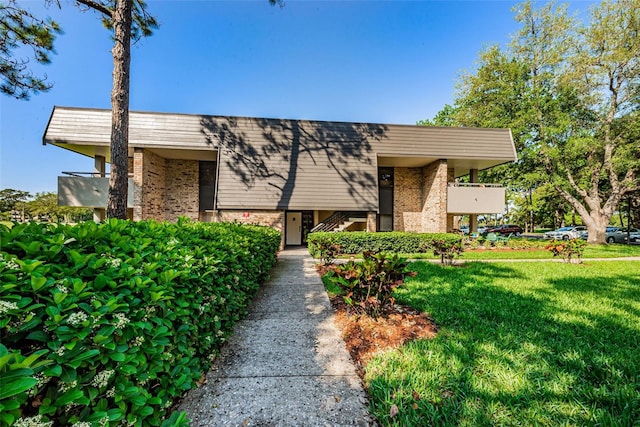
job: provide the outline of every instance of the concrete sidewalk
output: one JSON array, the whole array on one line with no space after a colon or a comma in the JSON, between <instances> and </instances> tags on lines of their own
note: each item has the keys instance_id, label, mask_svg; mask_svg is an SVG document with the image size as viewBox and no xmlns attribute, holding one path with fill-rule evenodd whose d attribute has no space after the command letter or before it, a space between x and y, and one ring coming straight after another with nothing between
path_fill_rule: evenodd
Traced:
<instances>
[{"instance_id":1,"label":"concrete sidewalk","mask_svg":"<svg viewBox=\"0 0 640 427\"><path fill-rule=\"evenodd\" d=\"M321 281L314 268L314 262L304 247L282 251L271 278L259 291L251 307L249 316L237 324L233 335L214 364L213 370L207 374L206 384L189 392L179 409L186 411L192 426L373 426L367 407L366 396L344 343L333 323L333 312Z\"/></svg>"}]
</instances>

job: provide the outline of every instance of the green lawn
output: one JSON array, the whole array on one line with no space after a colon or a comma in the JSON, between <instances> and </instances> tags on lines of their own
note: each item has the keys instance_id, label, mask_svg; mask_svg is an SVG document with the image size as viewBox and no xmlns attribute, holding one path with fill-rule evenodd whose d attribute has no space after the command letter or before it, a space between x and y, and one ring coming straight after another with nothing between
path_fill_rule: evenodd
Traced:
<instances>
[{"instance_id":1,"label":"green lawn","mask_svg":"<svg viewBox=\"0 0 640 427\"><path fill-rule=\"evenodd\" d=\"M482 260L505 259L550 259L554 256L547 250L543 249L513 250L502 248L475 250L466 250L459 259L464 260ZM612 244L604 244L602 245L590 245L585 249L584 258L607 258L630 257L640 257L640 245ZM435 259L439 258L429 253L424 254L402 254L403 257L414 259Z\"/></svg>"},{"instance_id":2,"label":"green lawn","mask_svg":"<svg viewBox=\"0 0 640 427\"><path fill-rule=\"evenodd\" d=\"M431 314L441 329L435 339L412 342L399 349L378 355L367 367L366 376L373 411L381 425L416 426L534 426L635 426L640 425L640 261L592 261L581 265L558 263L469 263L461 267L448 267L420 262L412 264L420 274L409 281L406 288L397 292L398 301ZM393 419L388 414L395 403L400 411Z\"/></svg>"}]
</instances>

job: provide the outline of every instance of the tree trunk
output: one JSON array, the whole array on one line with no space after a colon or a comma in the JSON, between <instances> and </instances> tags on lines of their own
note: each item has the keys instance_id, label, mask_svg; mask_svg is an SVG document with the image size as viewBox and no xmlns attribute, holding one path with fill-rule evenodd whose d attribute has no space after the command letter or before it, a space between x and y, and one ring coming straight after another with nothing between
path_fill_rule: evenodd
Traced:
<instances>
[{"instance_id":1,"label":"tree trunk","mask_svg":"<svg viewBox=\"0 0 640 427\"><path fill-rule=\"evenodd\" d=\"M132 18L132 0L116 0L113 18L114 32L114 46L112 51L114 60L113 79L113 86L111 95L112 109L111 156L111 164L107 210L107 218L127 219L128 177L128 131L129 121L130 53Z\"/></svg>"},{"instance_id":2,"label":"tree trunk","mask_svg":"<svg viewBox=\"0 0 640 427\"><path fill-rule=\"evenodd\" d=\"M577 199L564 190L559 187L555 187L573 207L573 216L576 212L581 216L583 223L587 228L588 232L588 243L593 244L601 244L606 243L606 228L614 213L613 206L617 206L619 199L614 200L610 197L604 208L600 207L600 203L599 199L593 198L586 195L584 196L587 206L591 207L590 211Z\"/></svg>"},{"instance_id":3,"label":"tree trunk","mask_svg":"<svg viewBox=\"0 0 640 427\"><path fill-rule=\"evenodd\" d=\"M529 192L529 209L530 207L529 214L529 230L532 234L534 232L535 226L534 212L532 194L532 189L530 189Z\"/></svg>"},{"instance_id":4,"label":"tree trunk","mask_svg":"<svg viewBox=\"0 0 640 427\"><path fill-rule=\"evenodd\" d=\"M593 244L601 244L606 242L606 228L609 222L610 217L604 216L600 216L596 218L590 216L583 218L583 221L587 227L588 233L588 243Z\"/></svg>"}]
</instances>

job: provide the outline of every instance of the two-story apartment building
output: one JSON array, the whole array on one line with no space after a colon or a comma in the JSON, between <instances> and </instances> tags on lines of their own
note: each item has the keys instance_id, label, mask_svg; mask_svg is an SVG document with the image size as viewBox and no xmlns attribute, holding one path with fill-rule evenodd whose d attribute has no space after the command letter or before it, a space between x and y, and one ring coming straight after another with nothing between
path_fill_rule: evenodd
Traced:
<instances>
[{"instance_id":1,"label":"two-story apartment building","mask_svg":"<svg viewBox=\"0 0 640 427\"><path fill-rule=\"evenodd\" d=\"M505 194L501 185L477 184L477 171L517 160L510 130L315 121L141 112L131 112L129 134L129 215L134 220L152 219L173 221L182 216L202 221L238 221L268 225L283 231L285 245L302 244L308 231L315 227L327 229L341 228L385 231L444 232L452 229L454 215L500 213L504 212ZM94 171L84 174L75 171L59 178L58 195L60 205L94 207L98 219L105 213L111 118L110 110L55 107L44 134L43 143L65 148L94 159ZM471 184L458 184L456 178L471 175Z\"/></svg>"}]
</instances>

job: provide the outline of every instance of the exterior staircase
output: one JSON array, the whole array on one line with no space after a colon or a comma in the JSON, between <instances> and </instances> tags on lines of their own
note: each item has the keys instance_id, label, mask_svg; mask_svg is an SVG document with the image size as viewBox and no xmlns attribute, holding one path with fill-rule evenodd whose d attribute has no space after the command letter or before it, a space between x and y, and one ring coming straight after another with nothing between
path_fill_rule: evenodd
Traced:
<instances>
[{"instance_id":1,"label":"exterior staircase","mask_svg":"<svg viewBox=\"0 0 640 427\"><path fill-rule=\"evenodd\" d=\"M327 232L336 232L343 231L353 224L358 222L362 223L367 221L367 212L353 212L337 211L314 227L310 232L326 231Z\"/></svg>"}]
</instances>

